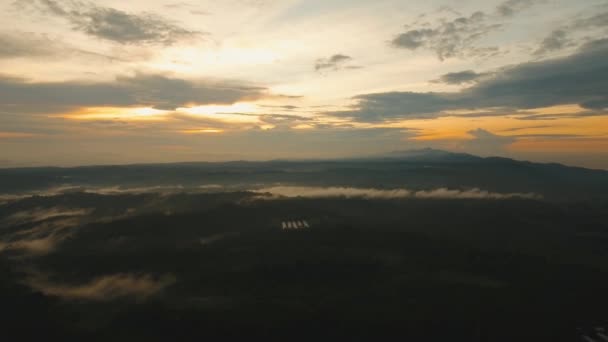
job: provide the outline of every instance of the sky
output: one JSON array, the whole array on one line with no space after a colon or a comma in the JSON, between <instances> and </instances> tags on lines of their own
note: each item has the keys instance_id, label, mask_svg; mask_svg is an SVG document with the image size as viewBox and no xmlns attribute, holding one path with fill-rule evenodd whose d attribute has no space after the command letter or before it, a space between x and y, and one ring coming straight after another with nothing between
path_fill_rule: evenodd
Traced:
<instances>
[{"instance_id":1,"label":"sky","mask_svg":"<svg viewBox=\"0 0 608 342\"><path fill-rule=\"evenodd\" d=\"M498 156L603 169L608 169L608 0L463 0L459 1L351 0L131 0L0 0L0 163L0 167L55 166L200 161L336 158L377 155L428 147L485 156Z\"/></svg>"}]
</instances>

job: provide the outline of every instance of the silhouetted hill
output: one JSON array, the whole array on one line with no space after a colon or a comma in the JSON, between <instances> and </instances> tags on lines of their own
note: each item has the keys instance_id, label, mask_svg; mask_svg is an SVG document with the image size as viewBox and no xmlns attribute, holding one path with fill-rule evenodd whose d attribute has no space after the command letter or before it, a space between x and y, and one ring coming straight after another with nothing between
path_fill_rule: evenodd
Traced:
<instances>
[{"instance_id":1,"label":"silhouetted hill","mask_svg":"<svg viewBox=\"0 0 608 342\"><path fill-rule=\"evenodd\" d=\"M0 193L40 192L53 188L62 187L62 191L104 187L135 188L164 187L175 187L185 189L213 186L235 190L248 190L256 186L279 184L306 186L331 186L385 188L403 188L423 190L441 188L464 189L479 188L490 191L511 192L534 192L551 199L575 199L605 197L608 193L608 171L587 169L556 164L543 164L496 157L484 158L471 155L431 149L397 152L383 156L353 159L292 161L280 160L261 162L242 161L215 163L190 163L102 166L93 166L69 168L21 168L0 170Z\"/></svg>"},{"instance_id":2,"label":"silhouetted hill","mask_svg":"<svg viewBox=\"0 0 608 342\"><path fill-rule=\"evenodd\" d=\"M423 162L470 162L482 160L484 158L465 153L458 153L452 152L429 148L424 148L424 149L397 151L392 152L387 155L386 158L401 159L410 161Z\"/></svg>"}]
</instances>

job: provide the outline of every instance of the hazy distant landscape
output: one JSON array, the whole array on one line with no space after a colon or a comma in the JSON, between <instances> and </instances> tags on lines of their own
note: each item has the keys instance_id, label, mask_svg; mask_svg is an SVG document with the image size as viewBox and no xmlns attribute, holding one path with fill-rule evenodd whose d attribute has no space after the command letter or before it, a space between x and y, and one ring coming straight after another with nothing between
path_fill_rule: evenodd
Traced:
<instances>
[{"instance_id":1,"label":"hazy distant landscape","mask_svg":"<svg viewBox=\"0 0 608 342\"><path fill-rule=\"evenodd\" d=\"M239 161L222 163L195 163L111 166L98 166L67 168L28 168L0 169L0 185L4 198L35 194L57 194L82 191L86 192L110 194L117 193L176 192L259 191L283 186L308 187L358 188L381 190L406 190L422 194L443 189L462 192L483 191L506 195L515 193L525 197L546 196L548 200L604 198L608 191L608 172L553 164L542 164L512 160L505 158L485 158L430 149L394 153L387 156L353 159L295 161L281 160L262 162Z\"/></svg>"},{"instance_id":2,"label":"hazy distant landscape","mask_svg":"<svg viewBox=\"0 0 608 342\"><path fill-rule=\"evenodd\" d=\"M608 172L449 153L435 150L421 150L388 158L349 160L204 163L1 170L0 243L3 276L1 283L3 334L13 339L56 338L67 340L163 341L181 335L178 340L262 338L268 340L310 340L318 337L357 340L395 336L416 340L509 341L580 341L583 336L595 336L606 323L608 272Z\"/></svg>"}]
</instances>

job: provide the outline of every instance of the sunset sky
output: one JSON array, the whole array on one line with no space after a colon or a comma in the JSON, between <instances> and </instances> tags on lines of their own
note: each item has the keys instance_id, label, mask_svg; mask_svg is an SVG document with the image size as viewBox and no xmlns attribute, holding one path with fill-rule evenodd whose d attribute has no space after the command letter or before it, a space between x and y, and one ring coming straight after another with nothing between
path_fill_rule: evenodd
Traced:
<instances>
[{"instance_id":1,"label":"sunset sky","mask_svg":"<svg viewBox=\"0 0 608 342\"><path fill-rule=\"evenodd\" d=\"M407 1L403 0L208 0L175 2L170 0L0 0L0 167L143 163L157 162L323 158L380 155L397 151L430 147L485 156L496 155L520 159L608 169L608 0Z\"/></svg>"}]
</instances>

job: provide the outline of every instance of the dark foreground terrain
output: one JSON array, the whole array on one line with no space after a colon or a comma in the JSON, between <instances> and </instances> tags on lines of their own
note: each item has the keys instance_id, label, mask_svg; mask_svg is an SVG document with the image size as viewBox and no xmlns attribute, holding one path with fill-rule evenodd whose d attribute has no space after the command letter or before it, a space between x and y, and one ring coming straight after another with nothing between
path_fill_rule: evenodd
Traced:
<instances>
[{"instance_id":1,"label":"dark foreground terrain","mask_svg":"<svg viewBox=\"0 0 608 342\"><path fill-rule=\"evenodd\" d=\"M603 328L608 326L608 200L598 195L585 199L581 194L574 200L555 199L535 189L520 188L508 195L472 190L418 192L406 193L382 188L382 181L373 188L341 188L329 190L294 188L281 195L266 191L229 190L211 187L165 191L123 189L88 191L81 188L39 196L8 194L0 207L0 337L7 341L223 341L227 340L298 341L585 341L585 337L602 342ZM360 182L372 183L373 178L362 178ZM426 188L409 183L408 188Z\"/></svg>"}]
</instances>

